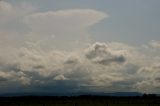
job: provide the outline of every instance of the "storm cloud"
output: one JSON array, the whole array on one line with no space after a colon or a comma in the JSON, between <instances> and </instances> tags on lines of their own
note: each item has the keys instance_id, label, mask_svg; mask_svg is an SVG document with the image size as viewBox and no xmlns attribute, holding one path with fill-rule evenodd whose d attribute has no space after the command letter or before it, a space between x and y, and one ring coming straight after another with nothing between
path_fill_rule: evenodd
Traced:
<instances>
[{"instance_id":1,"label":"storm cloud","mask_svg":"<svg viewBox=\"0 0 160 106\"><path fill-rule=\"evenodd\" d=\"M110 14L94 9L70 9L42 11L35 7L25 2L13 5L14 4L0 0L0 73L0 94L11 92L44 92L65 93L69 92L73 93L80 92L111 92L132 91L152 93L156 93L160 92L160 55L160 41L152 40L148 43L141 45L132 46L132 45L116 41L100 42L92 38L90 31L91 28L101 21L110 18Z\"/></svg>"},{"instance_id":2,"label":"storm cloud","mask_svg":"<svg viewBox=\"0 0 160 106\"><path fill-rule=\"evenodd\" d=\"M116 51L115 43L103 43L97 42L82 49L68 52L64 51L53 50L49 52L44 51L38 47L30 47L22 48L17 54L13 60L7 61L7 65L1 64L0 79L1 79L0 84L4 86L1 89L10 86L10 83L15 83L19 86L27 86L23 89L26 91L30 89L33 89L37 86L42 86L39 88L35 88L40 90L44 87L48 87L55 90L56 87L63 89L66 91L71 90L75 92L96 91L101 91L105 92L110 91L111 88L114 91L120 90L126 91L128 90L132 91L136 90L142 92L146 89L145 92L151 92L152 89L157 89L158 92L159 82L159 64L155 65L147 66L147 64L140 64L139 57L136 57L136 53L140 53L137 51L135 51L135 54L131 56L129 55L133 54L130 49L125 47L120 47L124 49L119 50L118 48ZM139 62L135 63L134 61L135 57ZM150 84L155 84L151 87ZM17 87L16 85L12 88Z\"/></svg>"}]
</instances>

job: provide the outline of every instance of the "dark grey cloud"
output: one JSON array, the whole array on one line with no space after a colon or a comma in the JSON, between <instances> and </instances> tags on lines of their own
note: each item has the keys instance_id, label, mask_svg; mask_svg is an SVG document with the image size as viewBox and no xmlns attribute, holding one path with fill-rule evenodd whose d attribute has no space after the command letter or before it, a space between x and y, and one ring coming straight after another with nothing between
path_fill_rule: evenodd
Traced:
<instances>
[{"instance_id":1,"label":"dark grey cloud","mask_svg":"<svg viewBox=\"0 0 160 106\"><path fill-rule=\"evenodd\" d=\"M91 46L87 51L86 49L87 53L86 51L86 57L92 61L96 63L97 63L101 64L106 65L114 63L119 63L117 64L121 63L124 63L126 60L126 58L124 54L122 53L124 52L121 53L118 51L119 52L111 50L106 44L100 43L95 43L95 44Z\"/></svg>"}]
</instances>

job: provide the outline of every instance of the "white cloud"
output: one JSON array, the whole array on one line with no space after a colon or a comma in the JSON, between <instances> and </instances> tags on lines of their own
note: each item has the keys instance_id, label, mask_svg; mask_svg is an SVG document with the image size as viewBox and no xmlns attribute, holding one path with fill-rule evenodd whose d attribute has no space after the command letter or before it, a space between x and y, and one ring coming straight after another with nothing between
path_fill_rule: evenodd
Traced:
<instances>
[{"instance_id":1,"label":"white cloud","mask_svg":"<svg viewBox=\"0 0 160 106\"><path fill-rule=\"evenodd\" d=\"M158 41L153 40L150 42L150 46L154 48L160 48L160 42Z\"/></svg>"},{"instance_id":2,"label":"white cloud","mask_svg":"<svg viewBox=\"0 0 160 106\"><path fill-rule=\"evenodd\" d=\"M72 30L72 28L82 28L93 25L103 19L107 17L109 17L105 13L90 9L69 9L71 10L66 10L52 11L39 13L35 13L31 15L27 16L26 17L24 20L25 23L28 24L29 27L31 27L31 29L35 31L48 33L49 32L56 32L56 29L60 30L60 31L65 29L62 28L65 28L67 30ZM46 27L47 26L49 27Z\"/></svg>"},{"instance_id":3,"label":"white cloud","mask_svg":"<svg viewBox=\"0 0 160 106\"><path fill-rule=\"evenodd\" d=\"M124 65L115 66L110 59L106 60L110 63L109 65L105 64L106 65L101 66L101 64L96 62L92 62L92 60L86 57L86 50L91 48L98 44L100 45L98 46L104 45L100 43L96 43L92 45L91 45L85 49L82 49L78 51L67 52L52 50L54 51L48 53L42 50L38 47L39 48L32 47L26 48L22 48L21 50L14 59L14 62L12 59L12 62L8 61L8 65L5 65L1 64L2 68L5 71L2 71L3 74L8 71L8 73L11 69L13 72L18 72L19 79L15 78L23 85L31 85L30 81L31 82L35 82L37 80L49 82L48 81L65 80L69 82L67 83L72 83L69 81L77 82L77 85L71 85L73 86L77 89L76 87L79 85L98 86L111 86L113 82L120 81L124 78L120 75L122 74L117 73L116 68ZM108 58L114 58L113 55L104 55ZM110 53L111 54L117 51L112 51L112 48L108 48L111 50ZM101 56L101 54L97 53L96 56ZM18 76L14 75L13 78ZM115 64L119 64L119 60L118 62ZM53 78L49 80L48 79L48 78ZM12 79L11 77L10 80Z\"/></svg>"},{"instance_id":4,"label":"white cloud","mask_svg":"<svg viewBox=\"0 0 160 106\"><path fill-rule=\"evenodd\" d=\"M12 84L16 82L19 86L26 86L31 87L30 89L36 85L47 86L51 86L51 88L55 88L60 86L66 90L72 88L73 91L86 91L84 90L93 91L105 91L103 92L112 91L127 91L125 90L135 91L136 90L141 92L145 91L148 92L152 92L153 89L158 92L159 84L159 67L158 63L160 62L159 60L153 62L152 63L153 59L149 60L140 58L144 54L140 54L138 50L133 47L120 43L99 43L97 42L85 48L77 50L73 50L69 52L53 50L54 51L47 52L40 48L39 45L31 46L24 48L17 52L17 56L14 57L13 60L7 61L9 63L4 65L2 60L0 67L1 71L0 75L1 79L6 79L0 82L2 84L7 86L7 84ZM104 59L107 61L107 65L99 61ZM119 56L124 58L123 61L115 58L119 57ZM59 85L58 81L61 81L62 85ZM152 62L151 67L148 64ZM148 87L151 83L152 87ZM9 83L4 83L5 80ZM144 56L144 58L148 56Z\"/></svg>"},{"instance_id":5,"label":"white cloud","mask_svg":"<svg viewBox=\"0 0 160 106\"><path fill-rule=\"evenodd\" d=\"M30 5L26 3L22 2L24 3L20 3L16 5L14 5L8 2L2 1L0 1L0 24L3 25L8 22L10 22L29 13L35 10L35 8L34 8Z\"/></svg>"},{"instance_id":6,"label":"white cloud","mask_svg":"<svg viewBox=\"0 0 160 106\"><path fill-rule=\"evenodd\" d=\"M84 45L89 42L90 39L89 36L87 29L105 18L109 17L108 16L107 14L96 10L88 9L67 9L69 10L64 10L52 11L35 13L24 18L24 22L31 30L30 34L29 34L31 41L42 41L41 43L48 46L45 47L53 47L53 45L57 45L55 47L58 49L65 49L74 48ZM54 34L54 39L52 39L53 37ZM43 41L41 40L42 38L43 40Z\"/></svg>"},{"instance_id":7,"label":"white cloud","mask_svg":"<svg viewBox=\"0 0 160 106\"><path fill-rule=\"evenodd\" d=\"M2 12L7 11L5 12L10 11L12 10L12 8L11 4L8 3L3 1L0 1L0 11Z\"/></svg>"},{"instance_id":8,"label":"white cloud","mask_svg":"<svg viewBox=\"0 0 160 106\"><path fill-rule=\"evenodd\" d=\"M63 75L56 75L58 76L54 77L54 80L68 80L68 78L67 78Z\"/></svg>"},{"instance_id":9,"label":"white cloud","mask_svg":"<svg viewBox=\"0 0 160 106\"><path fill-rule=\"evenodd\" d=\"M138 74L142 76L141 77L145 78L144 79L136 84L135 87L139 89L140 89L141 92L155 92L153 93L159 92L160 84L160 79L159 81L160 77L160 64L158 63L154 63L151 65L143 67L138 70Z\"/></svg>"},{"instance_id":10,"label":"white cloud","mask_svg":"<svg viewBox=\"0 0 160 106\"><path fill-rule=\"evenodd\" d=\"M5 81L9 78L12 77L11 73L7 72L0 71L0 81Z\"/></svg>"},{"instance_id":11,"label":"white cloud","mask_svg":"<svg viewBox=\"0 0 160 106\"><path fill-rule=\"evenodd\" d=\"M22 84L23 85L30 85L31 84L31 80L29 78L22 76L21 78L20 76L20 80Z\"/></svg>"},{"instance_id":12,"label":"white cloud","mask_svg":"<svg viewBox=\"0 0 160 106\"><path fill-rule=\"evenodd\" d=\"M14 49L18 47L22 47L23 46L25 41L28 39L27 36L24 36L26 35L18 32L21 31L22 30L18 27L16 26L19 26L20 22L24 16L29 14L36 10L36 8L35 8L29 4L28 4L24 2L17 2L17 4L13 4L4 0L3 1L1 0L0 3L0 48L1 56L6 58L10 57L8 56L10 52L10 56L11 55L15 53ZM1 55L4 54L4 56ZM17 31L18 29L19 31Z\"/></svg>"}]
</instances>

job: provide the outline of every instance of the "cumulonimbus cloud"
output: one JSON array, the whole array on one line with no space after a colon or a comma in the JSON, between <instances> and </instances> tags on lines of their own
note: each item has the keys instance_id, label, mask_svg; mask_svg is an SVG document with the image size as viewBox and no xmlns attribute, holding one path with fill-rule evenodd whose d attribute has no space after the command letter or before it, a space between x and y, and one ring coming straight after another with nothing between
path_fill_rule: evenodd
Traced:
<instances>
[{"instance_id":1,"label":"cumulonimbus cloud","mask_svg":"<svg viewBox=\"0 0 160 106\"><path fill-rule=\"evenodd\" d=\"M113 58L117 58L117 54L116 56L114 52L117 52L115 51L109 51L110 55L109 56L107 51L108 47L104 48L103 47L104 45L100 43L96 43L80 51L67 52L57 51L53 51L50 53L45 53L44 51L38 50L34 48L23 48L20 53L21 54L17 54L17 58L13 61L11 63L10 61L8 66L4 66L1 68L5 71L1 71L1 76L0 74L1 79L9 79L6 81L11 81L13 77L13 79L15 79L20 82L21 85L32 85L35 81L44 82L42 81L49 82L47 81L55 82L58 80L65 80L68 84L72 81L78 82L77 83L77 85L71 85L76 87L74 88L78 90L78 86L88 85L89 86L107 86L111 85L111 82L114 81L120 80L123 78L114 78L114 76L120 77L118 74L114 73L110 73L111 70L115 70L113 64L112 66L113 60L117 65L120 64L119 60ZM94 61L86 56L87 55L91 55L96 53L97 58L102 56L102 51L104 55L107 62L111 64L107 65L109 64L104 64L98 61ZM93 51L89 54L90 48L97 49L96 46L99 46L107 50L96 52L98 51ZM13 73L22 73L20 74L18 78L16 74ZM102 84L101 80L105 81ZM124 56L125 60L128 58ZM105 70L100 69L103 67ZM12 69L12 73L8 73L11 71ZM103 71L107 71L104 74ZM101 66L101 64L103 65L105 66ZM114 59L109 59L112 58ZM47 79L49 78L50 80Z\"/></svg>"},{"instance_id":2,"label":"cumulonimbus cloud","mask_svg":"<svg viewBox=\"0 0 160 106\"><path fill-rule=\"evenodd\" d=\"M97 23L102 20L109 17L109 15L103 12L91 9L65 9L67 10L50 11L46 12L42 12L34 13L25 17L23 20L23 21L31 30L30 34L29 34L31 41L39 41L48 47L52 46L49 44L56 45L56 48L61 49L62 47L63 51L66 47L67 46L68 51L70 47L71 48L75 48L85 46L82 44L85 44L89 42L90 40L88 29L89 28Z\"/></svg>"},{"instance_id":3,"label":"cumulonimbus cloud","mask_svg":"<svg viewBox=\"0 0 160 106\"><path fill-rule=\"evenodd\" d=\"M74 92L83 91L103 91L105 92L113 90L118 91L116 90L122 91L128 90L132 91L136 90L141 92L145 91L152 92L153 88L156 92L160 91L156 88L159 88L159 65L151 65L151 67L143 64L135 63L132 58L139 60L142 54L136 55L128 55L133 53L129 53L133 50L127 49L128 45L122 47L120 48L124 48L120 50L116 48L114 43L101 43L97 42L82 49L68 52L64 51L60 51L54 50L50 52L43 51L43 49L32 47L22 48L21 50L14 59L15 60L8 61L8 65L1 64L0 79L1 79L0 84L4 86L0 89L2 90L14 83L15 83L19 86L26 86L25 91L29 88L35 90L33 89L41 90L45 87L53 88L53 91L57 92L59 91L55 89L62 88L66 91L71 90ZM152 83L154 86L148 88L148 85ZM37 88L37 86L41 86L41 88ZM59 85L60 82L63 85Z\"/></svg>"},{"instance_id":4,"label":"cumulonimbus cloud","mask_svg":"<svg viewBox=\"0 0 160 106\"><path fill-rule=\"evenodd\" d=\"M20 17L24 17L23 16L32 12L36 9L35 8L28 4L24 2L25 3L16 4L18 5L13 5L10 3L3 0L4 1L0 1L0 19L1 17L0 21L0 25L1 23L2 25L8 22L13 22L11 21L15 20Z\"/></svg>"},{"instance_id":5,"label":"cumulonimbus cloud","mask_svg":"<svg viewBox=\"0 0 160 106\"><path fill-rule=\"evenodd\" d=\"M74 92L101 91L99 92L124 91L155 92L160 92L159 88L160 86L159 70L160 56L159 41L153 41L143 47L134 47L127 44L116 42L103 43L99 42L91 43L88 29L97 23L109 16L108 14L92 9L75 9L41 12L29 14L33 9L28 7L23 11L23 6L16 7L9 3L8 2L0 1L0 18L1 28L6 23L14 20L18 18L30 29L28 32L20 36L15 33L4 31L0 31L0 93L17 91L21 92L25 92L29 91L34 92L38 91L57 92L61 93L61 91L66 92ZM30 43L24 44L29 41L31 41Z\"/></svg>"}]
</instances>

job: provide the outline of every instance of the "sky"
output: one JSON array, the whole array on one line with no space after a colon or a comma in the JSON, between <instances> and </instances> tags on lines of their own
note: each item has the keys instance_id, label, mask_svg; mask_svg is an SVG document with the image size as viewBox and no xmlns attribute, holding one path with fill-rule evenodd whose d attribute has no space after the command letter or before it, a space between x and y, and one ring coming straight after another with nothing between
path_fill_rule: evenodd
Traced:
<instances>
[{"instance_id":1,"label":"sky","mask_svg":"<svg viewBox=\"0 0 160 106\"><path fill-rule=\"evenodd\" d=\"M0 94L7 93L43 92L52 93L58 93L63 94L68 93L91 92L130 92L153 93L160 93L160 37L160 0L79 0L0 0Z\"/></svg>"}]
</instances>

